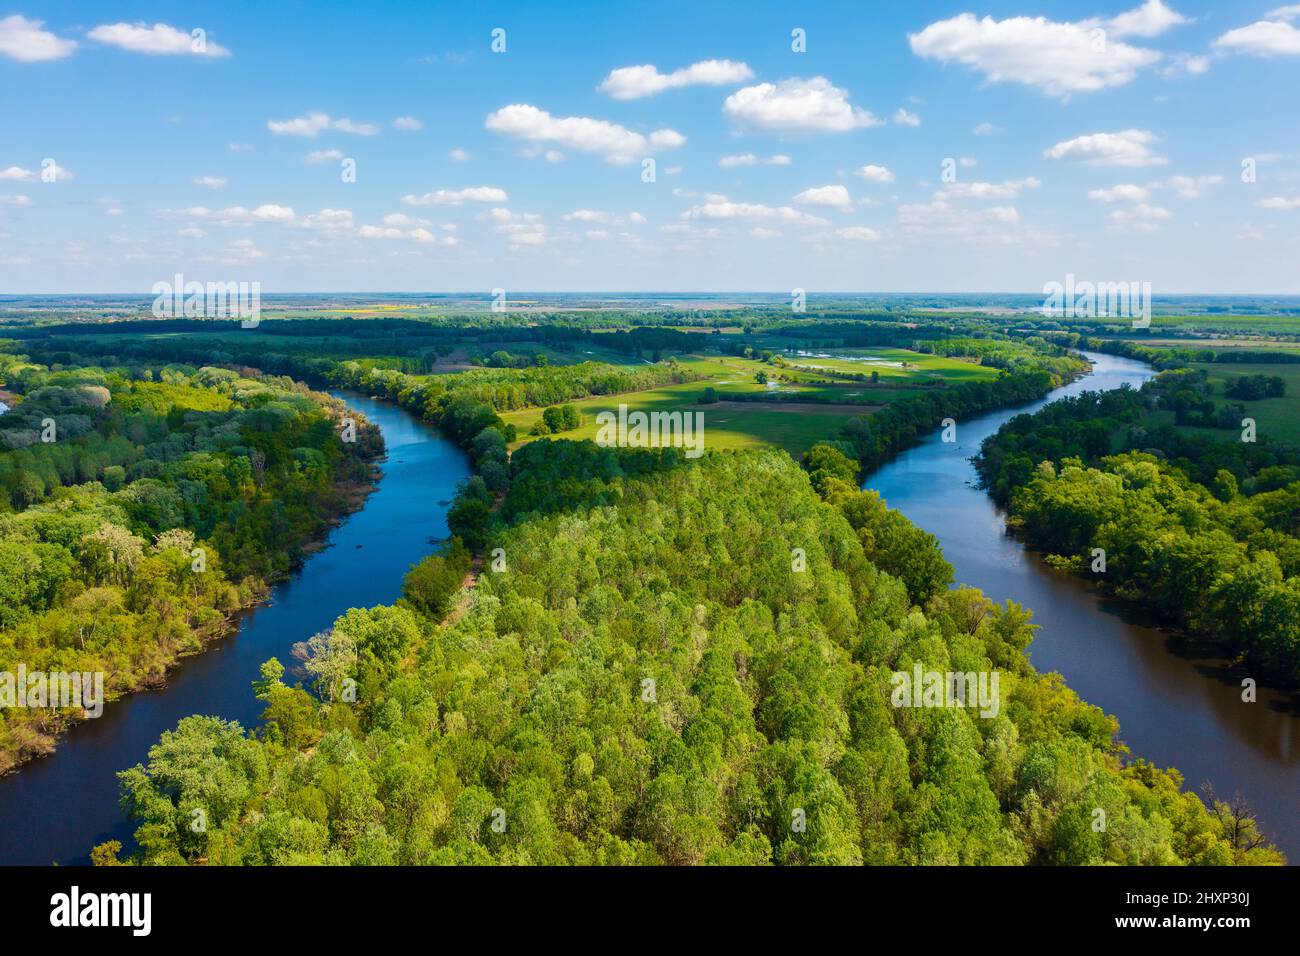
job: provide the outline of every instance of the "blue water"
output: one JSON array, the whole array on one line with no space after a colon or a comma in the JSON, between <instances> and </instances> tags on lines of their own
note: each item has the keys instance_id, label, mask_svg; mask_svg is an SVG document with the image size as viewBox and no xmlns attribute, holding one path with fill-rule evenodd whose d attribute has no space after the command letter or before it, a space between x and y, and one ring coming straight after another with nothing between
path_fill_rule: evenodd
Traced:
<instances>
[{"instance_id":1,"label":"blue water","mask_svg":"<svg viewBox=\"0 0 1300 956\"><path fill-rule=\"evenodd\" d=\"M453 497L456 485L470 474L465 454L434 430L393 405L350 394L335 393L381 428L388 449L382 479L363 507L333 530L326 549L311 556L291 579L273 589L270 603L243 615L237 632L184 662L170 674L165 690L140 693L106 705L102 717L77 724L58 743L54 754L29 763L0 781L0 865L88 864L88 850L107 839L117 839L130 846L132 829L118 809L117 772L146 760L148 748L181 719L192 714L216 715L254 727L263 705L252 696L251 685L262 663L274 655L289 667L291 646L325 628L349 608L391 603L399 596L404 572L434 548L429 539L447 536L444 501Z\"/></svg>"},{"instance_id":2,"label":"blue water","mask_svg":"<svg viewBox=\"0 0 1300 956\"><path fill-rule=\"evenodd\" d=\"M1127 383L1136 387L1153 375L1147 364L1089 352L1094 373L1027 407L1001 411L958 424L955 443L943 443L938 432L874 472L865 483L917 525L937 536L959 583L974 586L999 603L1009 598L1031 609L1040 628L1029 651L1039 671L1059 671L1082 698L1119 718L1121 738L1137 756L1182 770L1188 787L1198 790L1208 781L1221 798L1244 794L1268 835L1296 862L1300 862L1300 720L1282 710L1279 696L1262 690L1256 703L1243 703L1239 682L1219 680L1211 672L1218 662L1188 660L1170 652L1165 634L1143 623L1073 575L1056 571L1006 533L1004 516L980 488L970 458L978 453L982 441L1013 416L1083 390L1109 390Z\"/></svg>"}]
</instances>

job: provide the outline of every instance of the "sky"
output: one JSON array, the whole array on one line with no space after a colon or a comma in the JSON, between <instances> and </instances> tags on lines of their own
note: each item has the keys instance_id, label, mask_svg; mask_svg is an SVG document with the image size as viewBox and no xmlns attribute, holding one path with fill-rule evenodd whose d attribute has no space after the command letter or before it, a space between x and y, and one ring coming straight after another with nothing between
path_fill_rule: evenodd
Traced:
<instances>
[{"instance_id":1,"label":"sky","mask_svg":"<svg viewBox=\"0 0 1300 956\"><path fill-rule=\"evenodd\" d=\"M414 3L21 2L0 9L0 293L148 292L157 281L259 281L263 292L582 291L1037 292L1073 273L1079 280L1151 282L1153 293L1300 293L1300 4L1158 0L896 2Z\"/></svg>"}]
</instances>

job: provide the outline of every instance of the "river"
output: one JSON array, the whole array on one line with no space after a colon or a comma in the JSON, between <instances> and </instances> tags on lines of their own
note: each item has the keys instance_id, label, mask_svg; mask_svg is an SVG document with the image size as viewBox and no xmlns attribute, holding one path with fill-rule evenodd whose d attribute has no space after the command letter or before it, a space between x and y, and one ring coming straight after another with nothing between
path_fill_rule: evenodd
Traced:
<instances>
[{"instance_id":1,"label":"river","mask_svg":"<svg viewBox=\"0 0 1300 956\"><path fill-rule=\"evenodd\" d=\"M1296 746L1300 720L1283 712L1281 696L1262 690L1257 703L1243 703L1239 682L1219 680L1212 673L1218 662L1186 659L1169 651L1165 635L1073 575L1055 570L1007 534L1003 514L978 486L971 460L984 440L1014 415L1041 407L1049 401L1086 390L1110 390L1126 383L1137 386L1154 374L1143 362L1086 352L1095 365L1091 374L1029 406L997 412L958 424L955 443L944 443L937 432L874 472L865 483L921 527L937 536L959 582L976 587L997 602L1010 598L1032 610L1040 629L1029 651L1039 671L1059 671L1082 698L1119 718L1121 738L1137 756L1181 770L1188 786L1198 790L1207 781L1222 798L1241 793L1254 809L1263 829L1294 862L1300 862L1300 747Z\"/></svg>"},{"instance_id":2,"label":"river","mask_svg":"<svg viewBox=\"0 0 1300 956\"><path fill-rule=\"evenodd\" d=\"M1295 805L1300 782L1295 719L1277 709L1279 697L1263 691L1257 704L1242 704L1238 687L1207 675L1214 662L1184 660L1167 650L1165 636L1128 614L1077 578L1054 570L1007 535L1002 514L978 487L970 460L983 440L1010 417L1071 393L1139 384L1152 374L1145 364L1092 353L1093 374L1026 408L998 412L958 424L956 443L943 443L936 433L875 472L866 483L920 526L937 535L959 581L978 587L994 600L1012 599L1031 608L1041 628L1030 650L1038 669L1060 671L1080 696L1120 718L1121 736L1135 754L1181 770L1193 788L1209 780L1221 795L1244 794L1255 809L1265 830L1293 859L1300 862L1300 816ZM274 655L287 662L291 645L326 627L347 608L387 603L397 598L405 569L431 550L427 539L447 534L444 501L468 473L468 461L454 445L398 407L352 395L339 395L381 427L389 450L383 477L364 507L333 531L328 549L311 556L293 578L275 588L270 604L245 613L235 634L176 668L163 691L141 693L111 704L100 719L81 723L60 740L57 751L0 780L0 864L85 863L90 847L112 837L128 845L131 831L117 807L116 773L145 759L149 746L187 714L216 714L253 727L261 707L250 690L261 662Z\"/></svg>"},{"instance_id":3,"label":"river","mask_svg":"<svg viewBox=\"0 0 1300 956\"><path fill-rule=\"evenodd\" d=\"M404 572L433 549L428 539L446 537L445 507L437 503L453 498L457 484L470 474L465 454L434 430L395 405L351 394L334 393L382 429L388 455L378 485L361 510L347 517L330 535L327 548L310 556L291 578L273 589L269 603L242 614L236 632L180 664L170 675L164 690L139 693L107 705L101 718L81 722L60 739L53 754L31 762L0 780L0 865L88 864L89 849L106 839L117 839L130 846L132 829L118 808L117 772L147 759L147 749L182 718L194 714L216 715L254 727L263 705L253 697L251 685L262 662L275 655L289 667L291 645L327 627L348 608L390 603L399 596Z\"/></svg>"}]
</instances>

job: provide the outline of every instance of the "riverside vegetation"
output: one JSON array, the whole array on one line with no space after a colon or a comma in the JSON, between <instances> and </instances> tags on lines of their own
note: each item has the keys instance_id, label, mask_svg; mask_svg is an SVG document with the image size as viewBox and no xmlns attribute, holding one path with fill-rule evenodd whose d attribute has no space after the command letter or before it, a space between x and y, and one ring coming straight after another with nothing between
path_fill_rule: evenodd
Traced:
<instances>
[{"instance_id":1,"label":"riverside vegetation","mask_svg":"<svg viewBox=\"0 0 1300 956\"><path fill-rule=\"evenodd\" d=\"M0 672L103 673L108 698L163 682L168 667L226 631L232 613L257 601L270 582L286 575L311 541L323 535L329 519L349 506L381 445L377 434L364 420L355 422L356 442L340 441L341 403L286 380L222 369L178 366L102 368L85 365L43 366L12 352L0 354L0 381L19 401L0 420ZM80 715L77 707L0 708L0 773L53 748L57 734Z\"/></svg>"}]
</instances>

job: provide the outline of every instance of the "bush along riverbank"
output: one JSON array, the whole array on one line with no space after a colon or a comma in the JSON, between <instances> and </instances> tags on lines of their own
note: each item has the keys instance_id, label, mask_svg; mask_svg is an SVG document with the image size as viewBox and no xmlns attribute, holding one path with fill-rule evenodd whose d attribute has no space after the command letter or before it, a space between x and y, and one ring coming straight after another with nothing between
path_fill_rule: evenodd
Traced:
<instances>
[{"instance_id":1,"label":"bush along riverbank","mask_svg":"<svg viewBox=\"0 0 1300 956\"><path fill-rule=\"evenodd\" d=\"M286 576L344 514L359 507L373 481L373 461L383 451L379 431L335 399L283 378L184 365L109 367L64 363L51 368L5 352L0 355L0 383L21 400L0 419L0 774L52 749L64 729L123 694L164 683L169 667L229 631L235 614L262 599L270 584Z\"/></svg>"}]
</instances>

